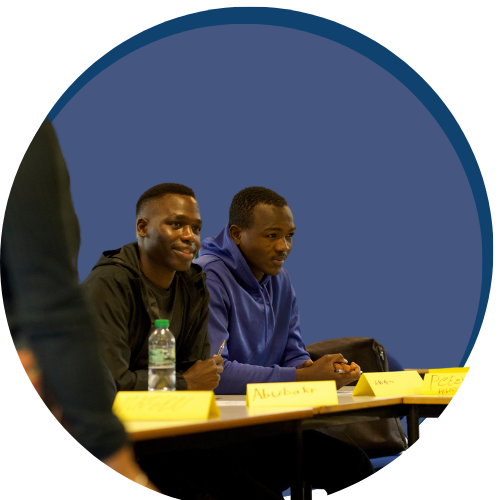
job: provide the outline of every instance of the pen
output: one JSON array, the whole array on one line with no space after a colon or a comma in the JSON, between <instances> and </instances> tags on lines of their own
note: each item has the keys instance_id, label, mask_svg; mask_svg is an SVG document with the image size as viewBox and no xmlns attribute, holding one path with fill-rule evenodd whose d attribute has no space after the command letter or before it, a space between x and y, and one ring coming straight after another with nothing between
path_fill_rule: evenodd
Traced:
<instances>
[{"instance_id":1,"label":"pen","mask_svg":"<svg viewBox=\"0 0 500 500\"><path fill-rule=\"evenodd\" d=\"M217 356L220 356L225 344L225 340L224 340L217 354Z\"/></svg>"},{"instance_id":2,"label":"pen","mask_svg":"<svg viewBox=\"0 0 500 500\"><path fill-rule=\"evenodd\" d=\"M339 369L335 369L335 373L350 373L350 371L346 370ZM344 362L340 363L337 364L348 364L348 361L344 359Z\"/></svg>"},{"instance_id":3,"label":"pen","mask_svg":"<svg viewBox=\"0 0 500 500\"><path fill-rule=\"evenodd\" d=\"M349 371L339 370L336 369L335 372L338 373L350 373ZM363 373L361 369L359 370L360 376Z\"/></svg>"}]
</instances>

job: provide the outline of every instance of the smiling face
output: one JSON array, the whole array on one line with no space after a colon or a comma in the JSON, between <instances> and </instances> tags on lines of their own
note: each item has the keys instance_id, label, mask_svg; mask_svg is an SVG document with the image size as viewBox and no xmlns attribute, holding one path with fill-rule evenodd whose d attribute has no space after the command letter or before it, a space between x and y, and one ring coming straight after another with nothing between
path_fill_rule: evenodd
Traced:
<instances>
[{"instance_id":1,"label":"smiling face","mask_svg":"<svg viewBox=\"0 0 500 500\"><path fill-rule=\"evenodd\" d=\"M253 274L259 282L263 279L264 275L278 276L284 263L292 248L292 239L296 229L294 224L292 212L288 206L280 207L264 204L257 204L253 211L253 222L250 228L244 229L234 225L230 227L230 236L239 247Z\"/></svg>"},{"instance_id":2,"label":"smiling face","mask_svg":"<svg viewBox=\"0 0 500 500\"><path fill-rule=\"evenodd\" d=\"M139 245L141 252L150 264L166 272L185 271L189 269L193 260L201 245L200 240L200 234L202 223L198 205L196 199L190 196L174 194L167 194L162 197L147 204L140 213L136 223L137 234L139 238Z\"/></svg>"}]
</instances>

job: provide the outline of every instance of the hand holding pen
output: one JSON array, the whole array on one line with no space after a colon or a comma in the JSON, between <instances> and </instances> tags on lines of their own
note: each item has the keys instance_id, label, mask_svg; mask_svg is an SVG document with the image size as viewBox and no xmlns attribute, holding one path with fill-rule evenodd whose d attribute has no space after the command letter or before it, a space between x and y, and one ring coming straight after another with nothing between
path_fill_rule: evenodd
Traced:
<instances>
[{"instance_id":1,"label":"hand holding pen","mask_svg":"<svg viewBox=\"0 0 500 500\"><path fill-rule=\"evenodd\" d=\"M346 359L344 363L334 363L335 371L337 373L343 373L341 374L349 373L353 372L359 369L359 373L361 374L362 372L360 368L357 364L353 362L349 365Z\"/></svg>"},{"instance_id":2,"label":"hand holding pen","mask_svg":"<svg viewBox=\"0 0 500 500\"><path fill-rule=\"evenodd\" d=\"M354 371L359 368L360 375L362 372L360 368L357 364L353 362L349 365L348 361L340 354L336 355L333 355L337 357L342 356L342 361L338 361L333 363L335 373L345 374L346 373L350 373ZM305 368L309 367L313 365L313 360L308 360L302 364L297 368Z\"/></svg>"}]
</instances>

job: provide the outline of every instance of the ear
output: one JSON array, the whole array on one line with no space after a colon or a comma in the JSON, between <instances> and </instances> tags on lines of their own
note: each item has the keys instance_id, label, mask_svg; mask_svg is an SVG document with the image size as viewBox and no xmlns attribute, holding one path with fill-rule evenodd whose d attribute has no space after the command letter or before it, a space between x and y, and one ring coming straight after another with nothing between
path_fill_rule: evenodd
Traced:
<instances>
[{"instance_id":1,"label":"ear","mask_svg":"<svg viewBox=\"0 0 500 500\"><path fill-rule=\"evenodd\" d=\"M138 218L136 222L136 232L137 236L145 237L148 233L148 220L145 218Z\"/></svg>"},{"instance_id":2,"label":"ear","mask_svg":"<svg viewBox=\"0 0 500 500\"><path fill-rule=\"evenodd\" d=\"M231 238L235 243L238 247L241 241L241 236L242 230L239 226L233 225L229 227L229 233Z\"/></svg>"}]
</instances>

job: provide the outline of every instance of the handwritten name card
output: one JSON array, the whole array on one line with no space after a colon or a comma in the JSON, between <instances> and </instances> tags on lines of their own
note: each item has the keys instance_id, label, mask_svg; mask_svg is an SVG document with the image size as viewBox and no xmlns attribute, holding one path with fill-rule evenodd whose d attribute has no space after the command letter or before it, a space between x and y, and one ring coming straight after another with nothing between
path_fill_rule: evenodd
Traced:
<instances>
[{"instance_id":1,"label":"handwritten name card","mask_svg":"<svg viewBox=\"0 0 500 500\"><path fill-rule=\"evenodd\" d=\"M210 391L186 391L164 392L132 391L118 391L112 410L120 420L170 420L193 419L206 419L220 416L220 412L216 404L214 393Z\"/></svg>"},{"instance_id":2,"label":"handwritten name card","mask_svg":"<svg viewBox=\"0 0 500 500\"><path fill-rule=\"evenodd\" d=\"M302 406L318 406L337 405L338 401L335 381L317 381L313 382L297 382L275 383L253 384L247 384L247 394L246 403L248 407L279 407Z\"/></svg>"},{"instance_id":3,"label":"handwritten name card","mask_svg":"<svg viewBox=\"0 0 500 500\"><path fill-rule=\"evenodd\" d=\"M430 395L453 396L457 391L464 379L467 373L466 371L455 372L441 371L432 371L434 372L425 374L424 380L421 393Z\"/></svg>"},{"instance_id":4,"label":"handwritten name card","mask_svg":"<svg viewBox=\"0 0 500 500\"><path fill-rule=\"evenodd\" d=\"M400 371L398 372L385 372L363 373L360 378L353 392L353 396L392 396L416 394L420 393L423 382L417 371Z\"/></svg>"},{"instance_id":5,"label":"handwritten name card","mask_svg":"<svg viewBox=\"0 0 500 500\"><path fill-rule=\"evenodd\" d=\"M431 373L467 373L469 369L469 367L455 367L453 368L429 369L428 372Z\"/></svg>"}]
</instances>

